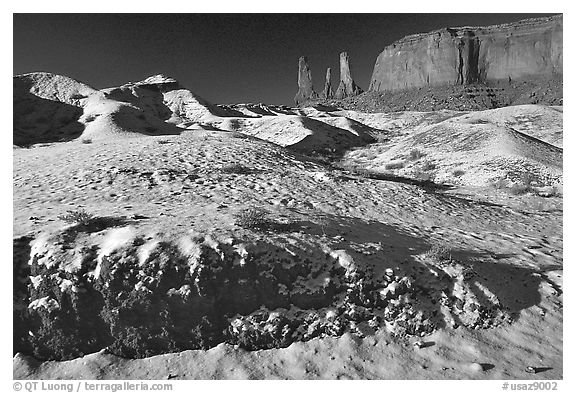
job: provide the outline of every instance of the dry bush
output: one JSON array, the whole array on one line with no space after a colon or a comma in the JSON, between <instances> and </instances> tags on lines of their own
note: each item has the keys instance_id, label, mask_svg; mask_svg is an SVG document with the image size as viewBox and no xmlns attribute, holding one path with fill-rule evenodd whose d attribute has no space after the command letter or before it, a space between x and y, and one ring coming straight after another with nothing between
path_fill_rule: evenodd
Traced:
<instances>
[{"instance_id":1,"label":"dry bush","mask_svg":"<svg viewBox=\"0 0 576 393\"><path fill-rule=\"evenodd\" d=\"M252 172L252 169L241 164L237 163L232 163L234 164L226 164L222 166L220 170L222 173L237 174L247 174Z\"/></svg>"},{"instance_id":2,"label":"dry bush","mask_svg":"<svg viewBox=\"0 0 576 393\"><path fill-rule=\"evenodd\" d=\"M409 154L408 158L411 160L417 160L423 157L424 155L422 152L417 149L412 149Z\"/></svg>"},{"instance_id":3,"label":"dry bush","mask_svg":"<svg viewBox=\"0 0 576 393\"><path fill-rule=\"evenodd\" d=\"M426 172L422 172L418 171L413 174L414 179L425 182L432 182L436 179L435 178L434 174Z\"/></svg>"},{"instance_id":4,"label":"dry bush","mask_svg":"<svg viewBox=\"0 0 576 393\"><path fill-rule=\"evenodd\" d=\"M385 169L389 170L400 169L404 167L404 162L392 162L385 165Z\"/></svg>"},{"instance_id":5,"label":"dry bush","mask_svg":"<svg viewBox=\"0 0 576 393\"><path fill-rule=\"evenodd\" d=\"M436 165L435 164L428 161L425 161L421 166L421 170L425 171L429 171L435 169L436 167Z\"/></svg>"},{"instance_id":6,"label":"dry bush","mask_svg":"<svg viewBox=\"0 0 576 393\"><path fill-rule=\"evenodd\" d=\"M505 178L500 178L492 183L492 186L495 188L500 190L508 188L508 184Z\"/></svg>"},{"instance_id":7,"label":"dry bush","mask_svg":"<svg viewBox=\"0 0 576 393\"><path fill-rule=\"evenodd\" d=\"M425 258L433 262L451 261L452 259L451 250L447 247L443 245L435 244L424 254Z\"/></svg>"},{"instance_id":8,"label":"dry bush","mask_svg":"<svg viewBox=\"0 0 576 393\"><path fill-rule=\"evenodd\" d=\"M268 211L262 208L256 207L248 207L234 214L235 224L243 228L248 229L264 229L270 225L272 221L270 220Z\"/></svg>"},{"instance_id":9,"label":"dry bush","mask_svg":"<svg viewBox=\"0 0 576 393\"><path fill-rule=\"evenodd\" d=\"M370 160L376 159L378 157L376 153L374 152L368 152L365 157L365 159Z\"/></svg>"},{"instance_id":10,"label":"dry bush","mask_svg":"<svg viewBox=\"0 0 576 393\"><path fill-rule=\"evenodd\" d=\"M515 195L522 195L527 193L531 191L532 189L531 187L525 184L521 183L514 183L509 189L510 194Z\"/></svg>"},{"instance_id":11,"label":"dry bush","mask_svg":"<svg viewBox=\"0 0 576 393\"><path fill-rule=\"evenodd\" d=\"M65 214L58 216L59 219L69 224L86 225L90 224L94 220L94 216L82 209L78 209L74 211L72 210L67 211Z\"/></svg>"},{"instance_id":12,"label":"dry bush","mask_svg":"<svg viewBox=\"0 0 576 393\"><path fill-rule=\"evenodd\" d=\"M235 138L242 139L246 139L247 137L246 135L241 133L237 131L233 131L230 133L230 137Z\"/></svg>"}]
</instances>

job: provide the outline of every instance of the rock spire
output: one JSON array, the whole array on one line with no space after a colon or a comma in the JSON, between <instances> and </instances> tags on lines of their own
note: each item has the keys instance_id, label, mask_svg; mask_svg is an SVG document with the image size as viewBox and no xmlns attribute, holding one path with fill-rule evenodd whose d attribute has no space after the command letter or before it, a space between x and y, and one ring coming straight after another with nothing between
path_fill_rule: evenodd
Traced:
<instances>
[{"instance_id":1,"label":"rock spire","mask_svg":"<svg viewBox=\"0 0 576 393\"><path fill-rule=\"evenodd\" d=\"M318 98L318 94L314 90L313 88L311 72L307 62L307 58L303 56L299 58L298 79L298 91L294 99L295 104L298 105L309 100Z\"/></svg>"},{"instance_id":2,"label":"rock spire","mask_svg":"<svg viewBox=\"0 0 576 393\"><path fill-rule=\"evenodd\" d=\"M334 94L331 83L331 68L327 68L326 74L325 81L324 89L320 95L321 98L326 99L330 99L334 97Z\"/></svg>"},{"instance_id":3,"label":"rock spire","mask_svg":"<svg viewBox=\"0 0 576 393\"><path fill-rule=\"evenodd\" d=\"M340 53L340 83L336 92L335 97L337 99L342 99L348 97L358 95L364 91L358 86L357 86L352 78L350 68L349 61L349 57L346 51L345 52Z\"/></svg>"}]
</instances>

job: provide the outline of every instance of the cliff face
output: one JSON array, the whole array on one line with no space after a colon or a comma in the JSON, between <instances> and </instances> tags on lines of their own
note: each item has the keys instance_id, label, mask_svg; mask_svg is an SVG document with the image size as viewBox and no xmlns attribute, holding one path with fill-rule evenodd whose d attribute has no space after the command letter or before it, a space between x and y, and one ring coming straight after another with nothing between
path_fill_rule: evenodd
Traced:
<instances>
[{"instance_id":1,"label":"cliff face","mask_svg":"<svg viewBox=\"0 0 576 393\"><path fill-rule=\"evenodd\" d=\"M386 91L431 85L462 84L516 80L527 78L549 78L561 76L563 55L562 42L562 14L551 17L525 20L509 24L481 27L448 28L428 33L408 36L385 48L376 61L370 84L369 91Z\"/></svg>"}]
</instances>

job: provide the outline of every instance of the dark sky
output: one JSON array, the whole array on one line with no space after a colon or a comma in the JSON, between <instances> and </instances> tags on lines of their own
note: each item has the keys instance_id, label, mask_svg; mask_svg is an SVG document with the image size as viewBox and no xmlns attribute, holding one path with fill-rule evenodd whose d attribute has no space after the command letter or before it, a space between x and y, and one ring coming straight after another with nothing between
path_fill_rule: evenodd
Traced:
<instances>
[{"instance_id":1,"label":"dark sky","mask_svg":"<svg viewBox=\"0 0 576 393\"><path fill-rule=\"evenodd\" d=\"M117 86L130 81L137 81L154 74L161 73L174 77L190 90L215 103L260 102L271 104L291 104L297 89L297 59L303 55L308 57L316 91L322 91L326 68L331 66L334 90L339 82L339 53L345 49L349 53L353 78L363 89L367 89L376 57L385 46L406 35L450 26L487 25L514 21L544 14L232 14L14 14L14 74L43 71L66 75L98 88Z\"/></svg>"}]
</instances>

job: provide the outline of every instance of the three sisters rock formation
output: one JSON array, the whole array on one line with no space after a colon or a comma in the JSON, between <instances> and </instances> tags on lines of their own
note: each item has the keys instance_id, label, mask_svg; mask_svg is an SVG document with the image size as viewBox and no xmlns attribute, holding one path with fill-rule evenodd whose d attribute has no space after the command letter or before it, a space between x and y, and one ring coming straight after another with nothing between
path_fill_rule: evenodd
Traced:
<instances>
[{"instance_id":1,"label":"three sisters rock formation","mask_svg":"<svg viewBox=\"0 0 576 393\"><path fill-rule=\"evenodd\" d=\"M299 90L294 98L296 105L312 100L320 98L325 99L333 99L331 98L341 99L362 93L363 91L352 79L349 62L349 55L345 52L340 53L340 81L336 93L334 93L331 84L331 68L327 69L324 89L320 95L314 91L312 81L311 71L308 65L306 57L300 57L299 61L298 78L298 86Z\"/></svg>"},{"instance_id":2,"label":"three sisters rock formation","mask_svg":"<svg viewBox=\"0 0 576 393\"><path fill-rule=\"evenodd\" d=\"M372 92L386 92L431 86L482 84L488 85L528 80L537 81L563 78L563 15L555 15L550 17L528 19L506 24L481 27L466 27L446 28L426 33L416 34L405 37L385 47L376 59L368 90ZM360 94L364 91L354 82L350 72L349 55L343 51L340 55L340 82L335 93L333 93L330 79L332 70L327 69L325 87L320 95L313 90L311 73L305 57L300 58L298 80L299 89L294 100L297 105L311 100L322 99L342 99Z\"/></svg>"}]
</instances>

